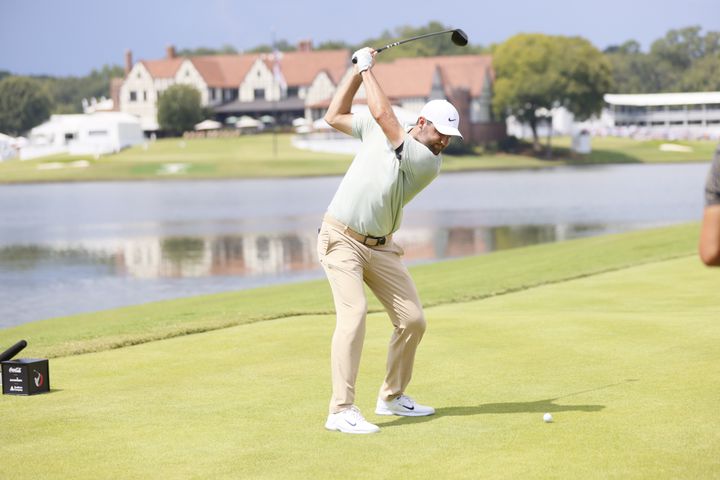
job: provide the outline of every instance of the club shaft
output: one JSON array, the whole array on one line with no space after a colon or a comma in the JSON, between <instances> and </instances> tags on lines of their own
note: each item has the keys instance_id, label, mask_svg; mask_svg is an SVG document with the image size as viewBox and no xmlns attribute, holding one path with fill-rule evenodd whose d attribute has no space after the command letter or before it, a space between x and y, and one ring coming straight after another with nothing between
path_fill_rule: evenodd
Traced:
<instances>
[{"instance_id":1,"label":"club shaft","mask_svg":"<svg viewBox=\"0 0 720 480\"><path fill-rule=\"evenodd\" d=\"M384 50L406 43L428 37L433 36L454 32L454 30L450 29L452 30L447 30L439 32L430 33L406 39L389 44L376 50L378 53Z\"/></svg>"},{"instance_id":2,"label":"club shaft","mask_svg":"<svg viewBox=\"0 0 720 480\"><path fill-rule=\"evenodd\" d=\"M21 340L0 354L0 361L6 361L11 359L27 346L27 342L25 340Z\"/></svg>"}]
</instances>

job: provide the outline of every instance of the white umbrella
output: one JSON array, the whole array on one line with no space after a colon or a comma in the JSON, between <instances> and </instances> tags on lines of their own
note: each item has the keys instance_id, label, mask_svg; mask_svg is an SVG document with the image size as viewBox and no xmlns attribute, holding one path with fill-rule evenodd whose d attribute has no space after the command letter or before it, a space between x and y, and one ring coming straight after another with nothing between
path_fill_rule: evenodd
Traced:
<instances>
[{"instance_id":1,"label":"white umbrella","mask_svg":"<svg viewBox=\"0 0 720 480\"><path fill-rule=\"evenodd\" d=\"M267 115L265 115L260 117L260 121L264 123L275 123L275 119L273 116Z\"/></svg>"},{"instance_id":2,"label":"white umbrella","mask_svg":"<svg viewBox=\"0 0 720 480\"><path fill-rule=\"evenodd\" d=\"M261 122L249 116L243 116L236 122L236 127L241 128L256 128L260 126Z\"/></svg>"},{"instance_id":3,"label":"white umbrella","mask_svg":"<svg viewBox=\"0 0 720 480\"><path fill-rule=\"evenodd\" d=\"M222 123L217 121L208 119L201 122L195 125L194 128L197 131L210 130L214 130L218 129L222 127Z\"/></svg>"},{"instance_id":4,"label":"white umbrella","mask_svg":"<svg viewBox=\"0 0 720 480\"><path fill-rule=\"evenodd\" d=\"M332 127L323 119L325 118L321 118L317 120L315 120L312 124L312 128L315 130L332 130Z\"/></svg>"}]
</instances>

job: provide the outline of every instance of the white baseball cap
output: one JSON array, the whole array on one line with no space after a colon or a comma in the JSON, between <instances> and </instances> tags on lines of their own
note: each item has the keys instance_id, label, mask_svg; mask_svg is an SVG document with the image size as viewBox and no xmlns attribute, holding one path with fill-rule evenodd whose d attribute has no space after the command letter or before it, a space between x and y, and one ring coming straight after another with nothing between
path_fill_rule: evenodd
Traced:
<instances>
[{"instance_id":1,"label":"white baseball cap","mask_svg":"<svg viewBox=\"0 0 720 480\"><path fill-rule=\"evenodd\" d=\"M445 135L456 136L463 138L458 129L459 125L459 114L455 107L446 100L439 99L432 100L424 105L419 114L420 117L423 117L434 125L437 131Z\"/></svg>"}]
</instances>

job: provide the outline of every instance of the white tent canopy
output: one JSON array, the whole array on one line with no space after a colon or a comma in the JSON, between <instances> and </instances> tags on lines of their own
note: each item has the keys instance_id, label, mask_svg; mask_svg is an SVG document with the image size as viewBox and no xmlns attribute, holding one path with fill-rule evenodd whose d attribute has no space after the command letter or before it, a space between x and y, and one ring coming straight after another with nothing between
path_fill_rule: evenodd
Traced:
<instances>
[{"instance_id":1,"label":"white tent canopy","mask_svg":"<svg viewBox=\"0 0 720 480\"><path fill-rule=\"evenodd\" d=\"M127 147L141 143L144 139L139 119L131 114L117 112L100 112L91 114L76 114L54 115L46 122L32 129L30 133L29 144L21 148L21 160L59 153L68 153L72 155L79 155L92 154L98 155L117 152Z\"/></svg>"},{"instance_id":2,"label":"white tent canopy","mask_svg":"<svg viewBox=\"0 0 720 480\"><path fill-rule=\"evenodd\" d=\"M195 125L194 128L196 131L200 131L213 130L219 129L222 127L222 123L214 120L207 119Z\"/></svg>"},{"instance_id":3,"label":"white tent canopy","mask_svg":"<svg viewBox=\"0 0 720 480\"><path fill-rule=\"evenodd\" d=\"M305 126L309 125L311 122L307 120L307 119L303 117L299 117L292 120L292 124L294 127L298 127Z\"/></svg>"},{"instance_id":4,"label":"white tent canopy","mask_svg":"<svg viewBox=\"0 0 720 480\"><path fill-rule=\"evenodd\" d=\"M263 123L249 116L242 116L235 124L237 128L259 128Z\"/></svg>"},{"instance_id":5,"label":"white tent canopy","mask_svg":"<svg viewBox=\"0 0 720 480\"><path fill-rule=\"evenodd\" d=\"M7 135L0 133L0 161L13 158L18 155L16 149L17 143L16 139Z\"/></svg>"}]
</instances>

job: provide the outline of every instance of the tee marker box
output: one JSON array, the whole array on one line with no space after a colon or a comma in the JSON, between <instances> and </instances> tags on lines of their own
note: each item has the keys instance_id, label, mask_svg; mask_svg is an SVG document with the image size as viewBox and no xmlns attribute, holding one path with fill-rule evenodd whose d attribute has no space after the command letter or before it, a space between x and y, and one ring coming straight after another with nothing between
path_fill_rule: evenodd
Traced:
<instances>
[{"instance_id":1,"label":"tee marker box","mask_svg":"<svg viewBox=\"0 0 720 480\"><path fill-rule=\"evenodd\" d=\"M49 367L47 359L15 359L2 362L2 393L10 395L33 395L48 392L50 391L49 378Z\"/></svg>"}]
</instances>

